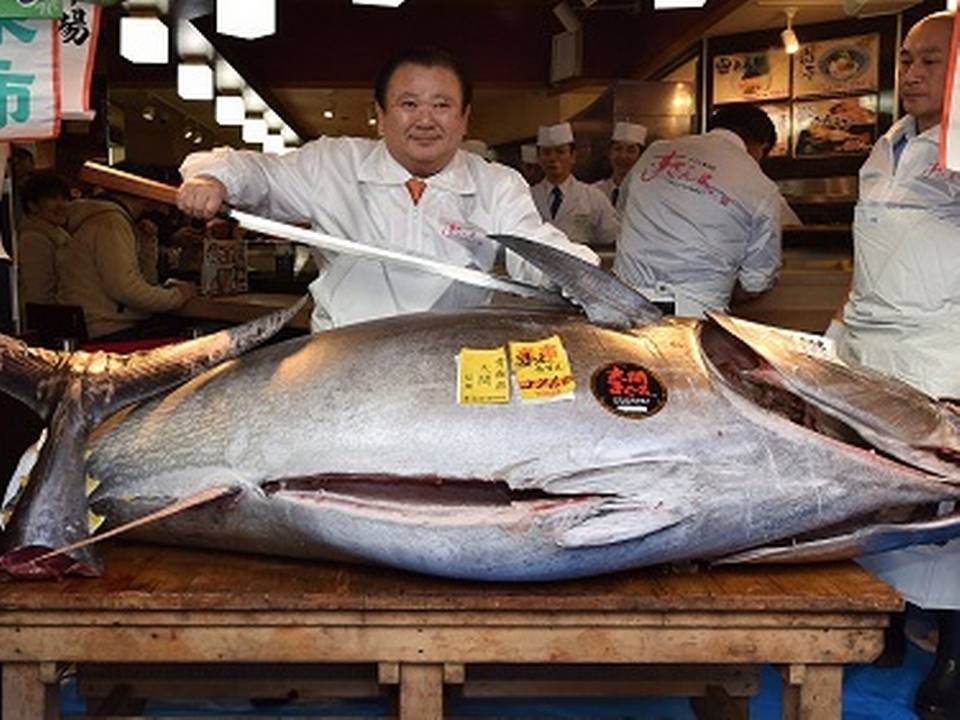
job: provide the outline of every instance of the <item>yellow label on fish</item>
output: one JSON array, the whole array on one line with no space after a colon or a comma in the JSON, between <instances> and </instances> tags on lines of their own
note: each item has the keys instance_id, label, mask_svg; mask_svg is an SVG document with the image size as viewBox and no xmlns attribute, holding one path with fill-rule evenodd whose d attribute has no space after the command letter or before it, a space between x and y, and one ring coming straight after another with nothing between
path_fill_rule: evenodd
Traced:
<instances>
[{"instance_id":1,"label":"yellow label on fish","mask_svg":"<svg viewBox=\"0 0 960 720\"><path fill-rule=\"evenodd\" d=\"M572 398L575 388L575 382L565 349L559 336L555 335L543 340L534 342L510 342L510 361L522 401L545 401Z\"/></svg>"},{"instance_id":2,"label":"yellow label on fish","mask_svg":"<svg viewBox=\"0 0 960 720\"><path fill-rule=\"evenodd\" d=\"M510 391L506 350L502 347L491 349L482 349L462 348L457 357L458 374L457 397L459 404L499 404L508 403L510 399Z\"/></svg>"}]
</instances>

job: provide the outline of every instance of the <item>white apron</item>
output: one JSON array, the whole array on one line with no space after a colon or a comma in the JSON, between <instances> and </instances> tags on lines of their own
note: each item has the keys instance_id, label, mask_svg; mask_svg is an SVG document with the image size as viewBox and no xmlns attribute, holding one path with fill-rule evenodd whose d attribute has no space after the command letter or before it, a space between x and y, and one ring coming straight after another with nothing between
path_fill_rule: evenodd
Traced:
<instances>
[{"instance_id":1,"label":"white apron","mask_svg":"<svg viewBox=\"0 0 960 720\"><path fill-rule=\"evenodd\" d=\"M857 362L905 381L935 397L960 397L960 231L955 224L935 217L929 210L862 206L856 209L855 234L855 275L851 299L844 311L845 330L838 341L838 354L846 361ZM960 610L960 539L941 545L916 546L860 558L859 563L896 589L909 601L923 608Z\"/></svg>"}]
</instances>

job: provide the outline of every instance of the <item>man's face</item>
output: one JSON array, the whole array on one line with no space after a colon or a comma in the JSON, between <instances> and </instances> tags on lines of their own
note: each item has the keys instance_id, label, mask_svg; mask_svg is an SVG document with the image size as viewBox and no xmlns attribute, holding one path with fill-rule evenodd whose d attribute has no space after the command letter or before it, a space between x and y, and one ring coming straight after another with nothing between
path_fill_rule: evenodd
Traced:
<instances>
[{"instance_id":1,"label":"man's face","mask_svg":"<svg viewBox=\"0 0 960 720\"><path fill-rule=\"evenodd\" d=\"M56 226L65 227L67 220L67 202L66 197L59 195L54 195L40 198L34 203L30 203L28 209L33 214Z\"/></svg>"},{"instance_id":2,"label":"man's face","mask_svg":"<svg viewBox=\"0 0 960 720\"><path fill-rule=\"evenodd\" d=\"M952 28L952 22L947 18L938 18L920 22L910 30L900 51L899 63L900 96L905 111L917 120L917 130L921 132L940 123L945 88L947 64Z\"/></svg>"},{"instance_id":3,"label":"man's face","mask_svg":"<svg viewBox=\"0 0 960 720\"><path fill-rule=\"evenodd\" d=\"M627 174L640 157L642 148L639 144L619 141L612 141L609 147L608 157L614 172L614 176L621 180Z\"/></svg>"},{"instance_id":4,"label":"man's face","mask_svg":"<svg viewBox=\"0 0 960 720\"><path fill-rule=\"evenodd\" d=\"M466 132L469 109L462 106L461 88L455 73L447 68L404 64L393 73L386 90L386 108L377 107L379 128L391 155L414 176L427 177L440 171L448 164L457 151Z\"/></svg>"},{"instance_id":5,"label":"man's face","mask_svg":"<svg viewBox=\"0 0 960 720\"><path fill-rule=\"evenodd\" d=\"M538 147L538 156L541 166L548 181L555 185L561 184L571 174L575 158L572 144L547 147Z\"/></svg>"}]
</instances>

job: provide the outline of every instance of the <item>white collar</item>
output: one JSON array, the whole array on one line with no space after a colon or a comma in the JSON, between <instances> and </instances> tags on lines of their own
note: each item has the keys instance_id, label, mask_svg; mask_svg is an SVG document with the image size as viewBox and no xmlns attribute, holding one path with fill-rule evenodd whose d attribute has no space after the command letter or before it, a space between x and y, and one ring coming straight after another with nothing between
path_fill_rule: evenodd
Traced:
<instances>
[{"instance_id":1,"label":"white collar","mask_svg":"<svg viewBox=\"0 0 960 720\"><path fill-rule=\"evenodd\" d=\"M385 142L381 139L373 150L363 161L358 169L357 175L359 182L384 185L402 185L413 175L393 157L387 148ZM457 151L451 161L439 172L424 179L428 185L460 194L467 195L476 193L476 186L464 151Z\"/></svg>"},{"instance_id":2,"label":"white collar","mask_svg":"<svg viewBox=\"0 0 960 720\"><path fill-rule=\"evenodd\" d=\"M747 152L746 142L736 133L726 128L716 128L705 134L711 137L717 137L731 143L745 152Z\"/></svg>"}]
</instances>

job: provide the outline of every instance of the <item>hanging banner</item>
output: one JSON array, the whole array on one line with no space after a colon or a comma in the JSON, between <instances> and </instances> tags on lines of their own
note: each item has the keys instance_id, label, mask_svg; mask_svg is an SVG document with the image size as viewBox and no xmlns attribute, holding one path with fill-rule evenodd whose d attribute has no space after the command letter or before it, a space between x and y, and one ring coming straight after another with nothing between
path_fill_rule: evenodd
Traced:
<instances>
[{"instance_id":1,"label":"hanging banner","mask_svg":"<svg viewBox=\"0 0 960 720\"><path fill-rule=\"evenodd\" d=\"M940 133L940 163L942 167L954 171L960 171L960 76L960 62L958 62L958 53L960 53L960 12L955 19L949 57Z\"/></svg>"},{"instance_id":2,"label":"hanging banner","mask_svg":"<svg viewBox=\"0 0 960 720\"><path fill-rule=\"evenodd\" d=\"M63 0L0 0L0 18L7 18L24 19L28 18L37 19L59 19L63 11Z\"/></svg>"},{"instance_id":3,"label":"hanging banner","mask_svg":"<svg viewBox=\"0 0 960 720\"><path fill-rule=\"evenodd\" d=\"M0 141L16 140L21 141L53 138L59 134L60 124L59 38L57 21L41 20L20 20L2 19L0 23Z\"/></svg>"},{"instance_id":4,"label":"hanging banner","mask_svg":"<svg viewBox=\"0 0 960 720\"><path fill-rule=\"evenodd\" d=\"M92 120L95 114L90 107L90 87L99 32L102 6L91 2L81 2L77 0L66 0L59 27L60 47L61 118L68 120Z\"/></svg>"}]
</instances>

